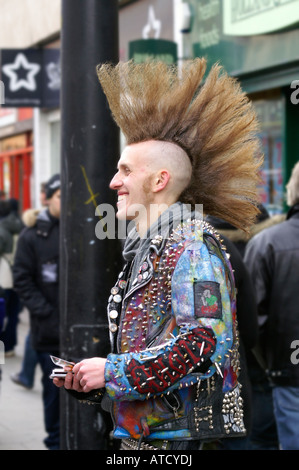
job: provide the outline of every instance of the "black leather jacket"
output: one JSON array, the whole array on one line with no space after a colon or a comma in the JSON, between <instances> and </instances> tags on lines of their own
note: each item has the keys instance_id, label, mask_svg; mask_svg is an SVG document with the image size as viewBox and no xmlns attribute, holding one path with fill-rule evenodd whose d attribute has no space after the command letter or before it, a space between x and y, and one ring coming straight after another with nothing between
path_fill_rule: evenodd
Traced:
<instances>
[{"instance_id":1,"label":"black leather jacket","mask_svg":"<svg viewBox=\"0 0 299 470\"><path fill-rule=\"evenodd\" d=\"M270 377L275 384L299 386L299 366L295 350L296 344L299 340L299 203L288 212L286 221L263 231L254 237L247 245L245 256L245 262L250 272L255 286L258 305L258 309L261 326L261 345Z\"/></svg>"}]
</instances>

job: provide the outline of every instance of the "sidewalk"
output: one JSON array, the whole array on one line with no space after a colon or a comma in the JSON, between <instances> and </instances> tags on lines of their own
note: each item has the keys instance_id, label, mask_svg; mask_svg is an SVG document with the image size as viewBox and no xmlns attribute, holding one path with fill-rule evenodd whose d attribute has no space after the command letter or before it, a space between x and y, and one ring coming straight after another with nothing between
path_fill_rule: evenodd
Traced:
<instances>
[{"instance_id":1,"label":"sidewalk","mask_svg":"<svg viewBox=\"0 0 299 470\"><path fill-rule=\"evenodd\" d=\"M20 315L20 320L18 326L18 344L15 349L16 356L5 358L5 364L1 365L2 373L2 379L0 383L0 450L47 450L42 441L46 435L44 430L42 401L41 370L39 366L36 369L36 373L34 386L32 390L28 390L13 383L10 378L10 375L20 371L24 349L24 343L29 327L29 320L27 311L25 309Z\"/></svg>"}]
</instances>

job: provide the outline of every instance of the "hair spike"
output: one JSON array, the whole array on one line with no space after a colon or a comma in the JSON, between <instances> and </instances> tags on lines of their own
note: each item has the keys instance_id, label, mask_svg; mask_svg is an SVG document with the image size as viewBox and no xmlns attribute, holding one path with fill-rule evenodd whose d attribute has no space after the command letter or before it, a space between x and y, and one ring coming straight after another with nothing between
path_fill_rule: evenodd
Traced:
<instances>
[{"instance_id":1,"label":"hair spike","mask_svg":"<svg viewBox=\"0 0 299 470\"><path fill-rule=\"evenodd\" d=\"M291 175L288 182L286 186L287 192L287 204L290 208L291 207L296 204L299 203L299 160L294 166L292 169Z\"/></svg>"},{"instance_id":2,"label":"hair spike","mask_svg":"<svg viewBox=\"0 0 299 470\"><path fill-rule=\"evenodd\" d=\"M258 125L253 106L234 78L228 76L217 63L213 66L204 83L202 83L206 70L206 59L198 58L184 63L181 69L155 61L137 64L132 61L119 63L115 66L108 64L98 65L97 71L100 82L108 100L113 117L125 136L128 145L149 140L157 140L173 142L183 148L191 160L193 171L191 182L180 197L181 202L195 204L202 204L205 213L223 218L238 227L247 230L256 218L258 199L257 192L258 172L262 158L258 158L259 142L256 136Z\"/></svg>"}]
</instances>

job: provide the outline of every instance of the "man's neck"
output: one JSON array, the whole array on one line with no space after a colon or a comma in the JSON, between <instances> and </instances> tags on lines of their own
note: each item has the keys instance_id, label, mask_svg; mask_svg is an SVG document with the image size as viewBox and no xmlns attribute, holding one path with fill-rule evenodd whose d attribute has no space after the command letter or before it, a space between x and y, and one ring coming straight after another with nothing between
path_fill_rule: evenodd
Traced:
<instances>
[{"instance_id":1,"label":"man's neck","mask_svg":"<svg viewBox=\"0 0 299 470\"><path fill-rule=\"evenodd\" d=\"M177 202L177 201L167 203L151 204L150 209L147 210L147 217L142 218L138 219L138 217L135 221L136 229L140 237L141 238L145 237L146 234L150 228L161 216L164 212L168 210L171 206Z\"/></svg>"},{"instance_id":2,"label":"man's neck","mask_svg":"<svg viewBox=\"0 0 299 470\"><path fill-rule=\"evenodd\" d=\"M162 203L160 204L151 204L150 208L148 210L147 208L146 217L141 217L136 219L135 223L136 225L136 229L141 239L142 238L143 238L147 232L150 227L158 220L162 213L166 211L170 206L172 204Z\"/></svg>"}]
</instances>

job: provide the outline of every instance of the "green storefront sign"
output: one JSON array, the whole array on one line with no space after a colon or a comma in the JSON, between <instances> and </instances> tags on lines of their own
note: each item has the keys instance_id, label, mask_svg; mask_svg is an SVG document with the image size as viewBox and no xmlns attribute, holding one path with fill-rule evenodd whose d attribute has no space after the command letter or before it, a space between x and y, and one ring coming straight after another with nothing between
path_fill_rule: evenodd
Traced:
<instances>
[{"instance_id":1,"label":"green storefront sign","mask_svg":"<svg viewBox=\"0 0 299 470\"><path fill-rule=\"evenodd\" d=\"M278 67L283 63L297 62L299 58L298 50L299 36L299 0L193 0L189 2L192 6L194 17L194 24L191 34L191 38L194 56L206 56L209 64L219 61L230 74L239 76L243 74L249 74L272 67ZM297 77L293 75L289 77L282 76L276 79L282 84L289 83Z\"/></svg>"},{"instance_id":2,"label":"green storefront sign","mask_svg":"<svg viewBox=\"0 0 299 470\"><path fill-rule=\"evenodd\" d=\"M169 65L177 63L177 44L172 41L160 39L141 39L139 40L131 41L129 44L129 57L137 63L141 63L147 61L145 60L152 59L162 61Z\"/></svg>"},{"instance_id":3,"label":"green storefront sign","mask_svg":"<svg viewBox=\"0 0 299 470\"><path fill-rule=\"evenodd\" d=\"M240 36L265 34L276 31L280 31L298 23L299 19L299 4L298 0L225 0L223 3L223 30L226 35L231 35Z\"/></svg>"}]
</instances>

